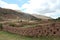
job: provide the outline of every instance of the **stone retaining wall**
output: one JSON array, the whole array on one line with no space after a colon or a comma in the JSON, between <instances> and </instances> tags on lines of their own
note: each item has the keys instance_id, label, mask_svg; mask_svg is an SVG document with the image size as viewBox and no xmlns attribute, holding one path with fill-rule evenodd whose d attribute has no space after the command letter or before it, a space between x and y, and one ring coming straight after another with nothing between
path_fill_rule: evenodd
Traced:
<instances>
[{"instance_id":1,"label":"stone retaining wall","mask_svg":"<svg viewBox=\"0 0 60 40\"><path fill-rule=\"evenodd\" d=\"M14 27L6 25L3 26L3 30L9 32L18 34L28 36L36 36L34 37L39 36L37 37L42 36L60 36L60 23L51 23L53 24L48 24L44 25L40 26L42 25L35 27L30 27L26 28L18 27Z\"/></svg>"}]
</instances>

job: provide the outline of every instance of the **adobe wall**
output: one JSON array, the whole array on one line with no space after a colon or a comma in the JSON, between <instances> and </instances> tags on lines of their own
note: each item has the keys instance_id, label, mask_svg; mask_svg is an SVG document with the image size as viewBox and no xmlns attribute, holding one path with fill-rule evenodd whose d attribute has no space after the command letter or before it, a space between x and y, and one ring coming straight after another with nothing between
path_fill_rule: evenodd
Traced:
<instances>
[{"instance_id":1,"label":"adobe wall","mask_svg":"<svg viewBox=\"0 0 60 40\"><path fill-rule=\"evenodd\" d=\"M44 25L40 26L42 25L35 27L30 27L26 28L18 27L14 27L6 25L3 26L3 30L9 32L18 34L28 36L39 36L37 37L42 36L60 36L60 23L51 23L53 24L48 24Z\"/></svg>"}]
</instances>

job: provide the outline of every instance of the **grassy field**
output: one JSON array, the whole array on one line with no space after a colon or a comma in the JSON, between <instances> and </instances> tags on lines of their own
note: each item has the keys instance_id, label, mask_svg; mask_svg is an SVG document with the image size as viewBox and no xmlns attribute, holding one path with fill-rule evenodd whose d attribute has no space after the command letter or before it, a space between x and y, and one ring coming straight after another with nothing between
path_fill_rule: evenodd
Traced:
<instances>
[{"instance_id":1,"label":"grassy field","mask_svg":"<svg viewBox=\"0 0 60 40\"><path fill-rule=\"evenodd\" d=\"M0 31L0 40L60 40L60 37L38 37L40 38L32 37L28 37L22 36L15 34L10 33L2 31Z\"/></svg>"}]
</instances>

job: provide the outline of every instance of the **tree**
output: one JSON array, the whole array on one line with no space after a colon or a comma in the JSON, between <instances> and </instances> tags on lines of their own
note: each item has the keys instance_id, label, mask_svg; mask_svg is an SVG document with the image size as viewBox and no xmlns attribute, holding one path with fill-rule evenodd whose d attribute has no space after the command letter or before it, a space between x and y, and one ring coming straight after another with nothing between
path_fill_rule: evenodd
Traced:
<instances>
[{"instance_id":1,"label":"tree","mask_svg":"<svg viewBox=\"0 0 60 40\"><path fill-rule=\"evenodd\" d=\"M60 20L60 17L58 17L57 20Z\"/></svg>"}]
</instances>

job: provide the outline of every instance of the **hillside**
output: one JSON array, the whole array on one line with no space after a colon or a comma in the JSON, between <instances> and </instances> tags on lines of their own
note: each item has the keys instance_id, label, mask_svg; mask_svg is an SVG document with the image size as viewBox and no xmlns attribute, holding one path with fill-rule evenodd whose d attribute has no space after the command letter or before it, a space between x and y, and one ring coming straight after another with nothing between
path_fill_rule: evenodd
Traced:
<instances>
[{"instance_id":1,"label":"hillside","mask_svg":"<svg viewBox=\"0 0 60 40\"><path fill-rule=\"evenodd\" d=\"M41 15L39 15L31 14L33 15L19 11L13 10L12 9L0 8L0 21L3 20L12 20L10 19L18 20L16 19L21 20L39 20L40 22L40 19L44 19L42 20L46 19L50 19L52 18Z\"/></svg>"},{"instance_id":2,"label":"hillside","mask_svg":"<svg viewBox=\"0 0 60 40\"><path fill-rule=\"evenodd\" d=\"M12 19L21 19L30 20L34 20L39 19L29 14L23 12L19 12L14 10L2 8L0 8L0 19L5 19L3 20Z\"/></svg>"},{"instance_id":3,"label":"hillside","mask_svg":"<svg viewBox=\"0 0 60 40\"><path fill-rule=\"evenodd\" d=\"M53 19L51 17L43 16L44 15L39 15L33 14L33 16L37 17L35 18L46 19Z\"/></svg>"}]
</instances>

